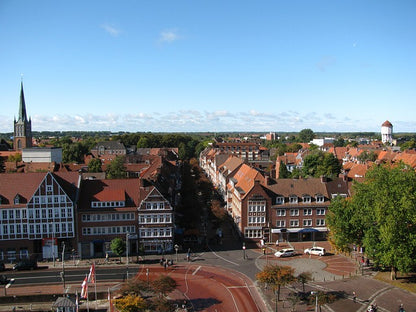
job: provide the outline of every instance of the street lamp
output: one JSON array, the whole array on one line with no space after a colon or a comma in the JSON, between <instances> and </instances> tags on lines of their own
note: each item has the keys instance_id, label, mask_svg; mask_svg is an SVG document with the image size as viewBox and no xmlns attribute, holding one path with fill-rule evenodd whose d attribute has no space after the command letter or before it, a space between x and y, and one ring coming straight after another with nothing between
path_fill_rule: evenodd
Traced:
<instances>
[{"instance_id":1,"label":"street lamp","mask_svg":"<svg viewBox=\"0 0 416 312\"><path fill-rule=\"evenodd\" d=\"M178 263L178 253L179 247L176 243L174 246L174 247L176 255L176 263Z\"/></svg>"},{"instance_id":2,"label":"street lamp","mask_svg":"<svg viewBox=\"0 0 416 312\"><path fill-rule=\"evenodd\" d=\"M65 293L65 267L64 260L65 246L65 242L62 242L62 277L64 293Z\"/></svg>"},{"instance_id":3,"label":"street lamp","mask_svg":"<svg viewBox=\"0 0 416 312\"><path fill-rule=\"evenodd\" d=\"M318 292L316 291L311 291L311 294L314 295L315 295L315 312L318 312Z\"/></svg>"}]
</instances>

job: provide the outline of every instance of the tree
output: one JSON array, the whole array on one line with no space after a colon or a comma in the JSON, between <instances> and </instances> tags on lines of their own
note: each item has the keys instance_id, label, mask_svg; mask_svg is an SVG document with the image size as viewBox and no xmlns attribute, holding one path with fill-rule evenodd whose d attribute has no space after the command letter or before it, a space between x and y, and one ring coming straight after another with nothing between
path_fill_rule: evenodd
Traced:
<instances>
[{"instance_id":1,"label":"tree","mask_svg":"<svg viewBox=\"0 0 416 312\"><path fill-rule=\"evenodd\" d=\"M298 136L300 141L301 142L308 143L314 139L315 137L315 136L314 132L310 129L304 129L300 131Z\"/></svg>"},{"instance_id":2,"label":"tree","mask_svg":"<svg viewBox=\"0 0 416 312\"><path fill-rule=\"evenodd\" d=\"M321 176L334 177L338 176L341 171L342 165L335 156L331 153L325 153L319 150L315 150L304 158L303 169L302 167L303 176L308 177L313 177L317 178Z\"/></svg>"},{"instance_id":3,"label":"tree","mask_svg":"<svg viewBox=\"0 0 416 312\"><path fill-rule=\"evenodd\" d=\"M22 155L21 153L17 153L13 155L9 155L7 161L10 162L18 162L22 161Z\"/></svg>"},{"instance_id":4,"label":"tree","mask_svg":"<svg viewBox=\"0 0 416 312\"><path fill-rule=\"evenodd\" d=\"M312 280L312 274L309 272L301 272L295 279L301 283L302 283L302 291L305 292L305 283Z\"/></svg>"},{"instance_id":5,"label":"tree","mask_svg":"<svg viewBox=\"0 0 416 312\"><path fill-rule=\"evenodd\" d=\"M281 287L287 285L295 280L294 273L294 269L288 266L268 265L261 271L256 274L256 279L263 284L271 287L276 294L277 298L276 305L280 298L280 291Z\"/></svg>"},{"instance_id":6,"label":"tree","mask_svg":"<svg viewBox=\"0 0 416 312\"><path fill-rule=\"evenodd\" d=\"M88 172L102 172L102 167L101 160L97 158L92 158L88 164Z\"/></svg>"},{"instance_id":7,"label":"tree","mask_svg":"<svg viewBox=\"0 0 416 312\"><path fill-rule=\"evenodd\" d=\"M291 174L289 170L288 170L286 166L283 162L283 161L280 162L279 171L279 179L282 179L289 178Z\"/></svg>"},{"instance_id":8,"label":"tree","mask_svg":"<svg viewBox=\"0 0 416 312\"><path fill-rule=\"evenodd\" d=\"M151 282L151 286L153 290L157 293L159 293L159 297L162 298L162 297L166 297L167 293L168 293L174 290L177 286L177 284L175 280L169 276L163 275L161 275L161 276Z\"/></svg>"},{"instance_id":9,"label":"tree","mask_svg":"<svg viewBox=\"0 0 416 312\"><path fill-rule=\"evenodd\" d=\"M331 202L327 218L332 242L341 249L345 249L347 243L355 243L364 247L368 257L378 266L391 268L391 278L395 280L397 271L410 272L416 265L416 174L414 170L401 163L393 168L387 165L379 166L375 165L367 172L365 182L353 184L353 196L349 199L341 199Z\"/></svg>"},{"instance_id":10,"label":"tree","mask_svg":"<svg viewBox=\"0 0 416 312\"><path fill-rule=\"evenodd\" d=\"M124 167L124 159L126 159L122 156L116 156L116 158L111 161L106 170L107 178L112 179L122 178L126 178L126 171Z\"/></svg>"},{"instance_id":11,"label":"tree","mask_svg":"<svg viewBox=\"0 0 416 312\"><path fill-rule=\"evenodd\" d=\"M114 238L111 242L111 243L110 247L113 253L120 257L120 263L121 261L121 257L126 250L126 245L125 241L120 238Z\"/></svg>"},{"instance_id":12,"label":"tree","mask_svg":"<svg viewBox=\"0 0 416 312\"><path fill-rule=\"evenodd\" d=\"M122 293L127 295L128 294L132 295L141 296L144 291L148 291L150 288L146 281L144 281L136 277L137 278L130 279L126 281L123 285L121 289Z\"/></svg>"},{"instance_id":13,"label":"tree","mask_svg":"<svg viewBox=\"0 0 416 312\"><path fill-rule=\"evenodd\" d=\"M128 294L127 296L117 299L114 300L114 306L121 312L138 312L142 311L147 308L147 304L146 302L142 297Z\"/></svg>"}]
</instances>

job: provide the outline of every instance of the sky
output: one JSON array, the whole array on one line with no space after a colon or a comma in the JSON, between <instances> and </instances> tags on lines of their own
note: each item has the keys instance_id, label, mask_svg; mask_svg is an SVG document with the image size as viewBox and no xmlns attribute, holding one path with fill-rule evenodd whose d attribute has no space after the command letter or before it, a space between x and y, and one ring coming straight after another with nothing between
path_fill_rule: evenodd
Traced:
<instances>
[{"instance_id":1,"label":"sky","mask_svg":"<svg viewBox=\"0 0 416 312\"><path fill-rule=\"evenodd\" d=\"M23 80L27 112L32 121L32 131L50 131L205 132L244 131L269 132L289 132L311 129L315 132L379 132L384 121L389 120L393 125L393 132L416 132L416 0L352 0L348 1L328 0L197 1L165 0L110 1L0 0L0 132L13 132L13 121L18 115L20 85Z\"/></svg>"}]
</instances>

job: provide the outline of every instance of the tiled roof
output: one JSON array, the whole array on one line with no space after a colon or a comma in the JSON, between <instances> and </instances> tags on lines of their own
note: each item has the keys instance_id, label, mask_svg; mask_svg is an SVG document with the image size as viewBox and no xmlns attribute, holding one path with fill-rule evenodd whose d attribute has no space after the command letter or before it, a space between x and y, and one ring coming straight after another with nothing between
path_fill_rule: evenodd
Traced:
<instances>
[{"instance_id":1,"label":"tiled roof","mask_svg":"<svg viewBox=\"0 0 416 312\"><path fill-rule=\"evenodd\" d=\"M128 199L125 206L137 207L139 202L139 197L140 179L103 179L101 180L83 180L81 186L79 205L80 209L89 209L91 201L100 200L106 201L111 200L123 200ZM119 199L112 199L117 198Z\"/></svg>"},{"instance_id":2,"label":"tiled roof","mask_svg":"<svg viewBox=\"0 0 416 312\"><path fill-rule=\"evenodd\" d=\"M320 194L328 197L326 186L319 178L310 178L306 179L277 179L275 184L269 185L266 187L276 194L281 196L288 197L291 195L295 195L301 197L306 194L313 196Z\"/></svg>"},{"instance_id":3,"label":"tiled roof","mask_svg":"<svg viewBox=\"0 0 416 312\"><path fill-rule=\"evenodd\" d=\"M387 119L382 125L382 127L393 127L393 126Z\"/></svg>"},{"instance_id":4,"label":"tiled roof","mask_svg":"<svg viewBox=\"0 0 416 312\"><path fill-rule=\"evenodd\" d=\"M235 185L236 188L239 189L246 194L247 194L249 190L253 187L256 180L260 180L263 184L265 181L264 177L256 170L245 164L243 164L237 171L233 176L234 180L235 178L237 182Z\"/></svg>"},{"instance_id":5,"label":"tiled roof","mask_svg":"<svg viewBox=\"0 0 416 312\"><path fill-rule=\"evenodd\" d=\"M219 171L225 171L231 172L233 171L244 162L243 161L241 158L231 155L230 155L226 161L219 167Z\"/></svg>"},{"instance_id":6,"label":"tiled roof","mask_svg":"<svg viewBox=\"0 0 416 312\"><path fill-rule=\"evenodd\" d=\"M20 195L22 199L21 203L23 207L32 197L42 181L48 173L40 172L35 173L8 173L0 174L0 195L2 199L1 207L5 207L14 206L13 203L15 196ZM75 200L79 175L76 173L69 172L67 173L52 173L52 175L57 181L71 199Z\"/></svg>"}]
</instances>

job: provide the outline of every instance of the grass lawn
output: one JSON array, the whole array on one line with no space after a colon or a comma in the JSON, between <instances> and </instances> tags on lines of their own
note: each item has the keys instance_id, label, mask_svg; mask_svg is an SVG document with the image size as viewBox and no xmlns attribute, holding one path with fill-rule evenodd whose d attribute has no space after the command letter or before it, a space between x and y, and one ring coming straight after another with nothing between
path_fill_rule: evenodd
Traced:
<instances>
[{"instance_id":1,"label":"grass lawn","mask_svg":"<svg viewBox=\"0 0 416 312\"><path fill-rule=\"evenodd\" d=\"M416 293L416 273L402 274L398 272L397 276L397 280L391 280L390 276L391 278L390 272L378 272L375 276L374 278L381 281L388 283L396 287L401 288L413 293Z\"/></svg>"}]
</instances>

